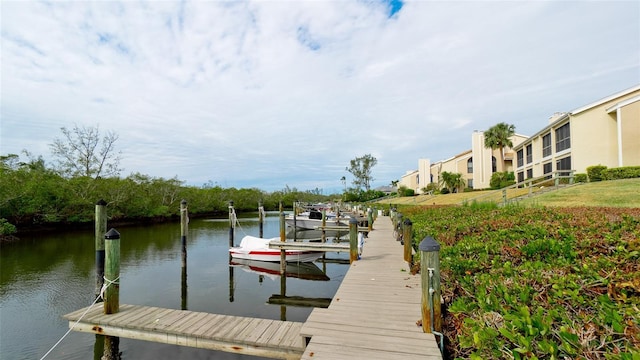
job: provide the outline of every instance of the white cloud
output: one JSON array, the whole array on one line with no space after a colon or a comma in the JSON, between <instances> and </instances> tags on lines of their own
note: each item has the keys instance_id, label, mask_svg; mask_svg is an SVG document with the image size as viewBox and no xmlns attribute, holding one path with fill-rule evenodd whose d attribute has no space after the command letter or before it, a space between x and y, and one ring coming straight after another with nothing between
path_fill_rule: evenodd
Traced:
<instances>
[{"instance_id":1,"label":"white cloud","mask_svg":"<svg viewBox=\"0 0 640 360\"><path fill-rule=\"evenodd\" d=\"M100 124L101 129L117 131L126 174L137 171L153 176L174 177L198 186L210 179L225 186L248 187L276 190L284 187L342 189L340 180L351 159L371 152L379 161L373 172L378 184L387 184L417 165L417 158L444 159L469 148L471 131L485 129L501 121L515 124L518 133L531 134L543 126L554 111L567 111L640 82L640 4L633 2L407 2L391 19L383 3L319 1L313 2L23 2L1 2L2 32L0 154L17 153L24 148L48 158L48 146L61 126Z\"/></svg>"}]
</instances>

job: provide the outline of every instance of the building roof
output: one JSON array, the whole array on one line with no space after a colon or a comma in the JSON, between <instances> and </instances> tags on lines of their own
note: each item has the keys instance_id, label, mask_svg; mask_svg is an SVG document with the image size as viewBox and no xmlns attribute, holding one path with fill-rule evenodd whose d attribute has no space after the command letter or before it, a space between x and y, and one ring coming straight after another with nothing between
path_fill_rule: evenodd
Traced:
<instances>
[{"instance_id":1,"label":"building roof","mask_svg":"<svg viewBox=\"0 0 640 360\"><path fill-rule=\"evenodd\" d=\"M575 115L588 110L592 108L603 104L612 100L616 98L621 97L636 91L640 90L640 83L638 85L611 95L576 109L570 112L571 115Z\"/></svg>"}]
</instances>

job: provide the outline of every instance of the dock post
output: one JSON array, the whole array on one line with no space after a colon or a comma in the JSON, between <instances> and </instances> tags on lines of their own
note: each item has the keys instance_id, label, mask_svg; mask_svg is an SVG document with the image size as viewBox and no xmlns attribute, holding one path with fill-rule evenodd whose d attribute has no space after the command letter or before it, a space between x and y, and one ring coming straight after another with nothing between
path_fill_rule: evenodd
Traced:
<instances>
[{"instance_id":1,"label":"dock post","mask_svg":"<svg viewBox=\"0 0 640 360\"><path fill-rule=\"evenodd\" d=\"M182 247L181 252L182 256L181 279L181 309L186 311L187 307L187 244L188 224L189 220L188 215L187 201L183 199L180 204L181 224L181 243Z\"/></svg>"},{"instance_id":2,"label":"dock post","mask_svg":"<svg viewBox=\"0 0 640 360\"><path fill-rule=\"evenodd\" d=\"M106 288L104 292L104 314L114 314L119 312L119 288L120 266L120 233L112 228L105 235L105 272L104 277L106 284Z\"/></svg>"},{"instance_id":3,"label":"dock post","mask_svg":"<svg viewBox=\"0 0 640 360\"><path fill-rule=\"evenodd\" d=\"M368 217L368 230L369 232L372 231L373 227L373 212L371 208L369 208L367 209Z\"/></svg>"},{"instance_id":4,"label":"dock post","mask_svg":"<svg viewBox=\"0 0 640 360\"><path fill-rule=\"evenodd\" d=\"M413 264L412 257L412 248L413 244L412 235L413 237L412 228L412 224L411 220L407 218L404 222L403 231L404 253L404 260L407 261L410 269Z\"/></svg>"},{"instance_id":5,"label":"dock post","mask_svg":"<svg viewBox=\"0 0 640 360\"><path fill-rule=\"evenodd\" d=\"M350 264L358 259L358 248L357 244L358 232L358 223L355 217L351 217L349 221L350 241Z\"/></svg>"},{"instance_id":6,"label":"dock post","mask_svg":"<svg viewBox=\"0 0 640 360\"><path fill-rule=\"evenodd\" d=\"M235 216L234 203L233 201L229 201L229 225L230 223L229 232L229 247L234 247L234 231L236 219Z\"/></svg>"},{"instance_id":7,"label":"dock post","mask_svg":"<svg viewBox=\"0 0 640 360\"><path fill-rule=\"evenodd\" d=\"M283 210L282 203L280 203L280 238L281 242L285 242L286 240L285 227L285 218ZM284 277L286 272L286 251L283 249L281 249L280 266L280 271L281 277ZM296 230L294 226L294 234ZM294 210L294 215L295 213L295 208Z\"/></svg>"},{"instance_id":8,"label":"dock post","mask_svg":"<svg viewBox=\"0 0 640 360\"><path fill-rule=\"evenodd\" d=\"M258 210L259 230L259 237L262 238L263 238L264 218L264 209L262 201L259 201L258 206Z\"/></svg>"},{"instance_id":9,"label":"dock post","mask_svg":"<svg viewBox=\"0 0 640 360\"><path fill-rule=\"evenodd\" d=\"M280 218L280 233L279 233L281 242L282 241L285 241L286 237L286 233L285 231L286 227L285 222L285 216L283 210L283 206L281 202L280 202L279 206Z\"/></svg>"},{"instance_id":10,"label":"dock post","mask_svg":"<svg viewBox=\"0 0 640 360\"><path fill-rule=\"evenodd\" d=\"M403 223L403 215L400 213L396 213L396 219L395 226L396 232L395 230L396 236L396 241L402 241L402 237L403 235L402 231Z\"/></svg>"},{"instance_id":11,"label":"dock post","mask_svg":"<svg viewBox=\"0 0 640 360\"><path fill-rule=\"evenodd\" d=\"M105 256L105 247L104 237L107 230L107 216L105 208L107 204L104 200L100 199L95 205L95 256L96 276L95 297L98 298L104 283L103 278L104 278Z\"/></svg>"},{"instance_id":12,"label":"dock post","mask_svg":"<svg viewBox=\"0 0 640 360\"><path fill-rule=\"evenodd\" d=\"M326 242L326 228L325 230L326 224L326 209L323 209L322 212L322 223L321 238L321 242L324 243ZM326 255L326 252L325 253Z\"/></svg>"},{"instance_id":13,"label":"dock post","mask_svg":"<svg viewBox=\"0 0 640 360\"><path fill-rule=\"evenodd\" d=\"M426 236L418 246L421 253L421 262L420 271L421 275L422 295L421 303L423 332L427 333L440 332L442 328L441 299L439 259L439 255L440 245L430 236Z\"/></svg>"},{"instance_id":14,"label":"dock post","mask_svg":"<svg viewBox=\"0 0 640 360\"><path fill-rule=\"evenodd\" d=\"M188 225L189 220L188 215L187 201L183 199L180 204L181 226L181 234L182 256L182 261L183 267L186 266L187 247L186 245L187 243Z\"/></svg>"}]
</instances>

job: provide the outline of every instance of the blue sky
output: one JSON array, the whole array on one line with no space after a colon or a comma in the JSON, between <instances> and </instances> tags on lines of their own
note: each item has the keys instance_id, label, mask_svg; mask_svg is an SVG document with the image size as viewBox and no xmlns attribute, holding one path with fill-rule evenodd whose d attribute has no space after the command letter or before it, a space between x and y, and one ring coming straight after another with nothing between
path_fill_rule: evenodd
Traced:
<instances>
[{"instance_id":1,"label":"blue sky","mask_svg":"<svg viewBox=\"0 0 640 360\"><path fill-rule=\"evenodd\" d=\"M640 3L636 1L366 1L153 1L1 1L0 154L19 153L24 149L51 161L49 146L63 127L99 125L101 130L119 133L118 148L122 153L123 177L135 171L157 177L177 178L196 186L209 182L225 187L255 187L269 191L295 187L300 190L322 189L326 193L342 190L341 176L352 177L345 169L351 159L370 153L379 160L373 170L374 186L386 185L416 167L419 158L441 160L469 149L473 130L485 130L499 122L514 124L519 134L531 135L546 125L553 112L569 111L640 83Z\"/></svg>"}]
</instances>

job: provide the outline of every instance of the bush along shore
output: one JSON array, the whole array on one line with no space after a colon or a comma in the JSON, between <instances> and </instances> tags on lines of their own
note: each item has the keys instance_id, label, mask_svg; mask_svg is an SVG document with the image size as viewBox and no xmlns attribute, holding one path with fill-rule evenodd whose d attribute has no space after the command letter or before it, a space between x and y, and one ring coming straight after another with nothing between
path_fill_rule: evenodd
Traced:
<instances>
[{"instance_id":1,"label":"bush along shore","mask_svg":"<svg viewBox=\"0 0 640 360\"><path fill-rule=\"evenodd\" d=\"M640 359L640 208L605 208L601 207L553 208L513 206L502 208L490 205L476 204L463 207L406 207L398 210L413 221L415 247L427 235L433 236L442 246L440 254L447 358L489 359L494 358L533 359Z\"/></svg>"}]
</instances>

